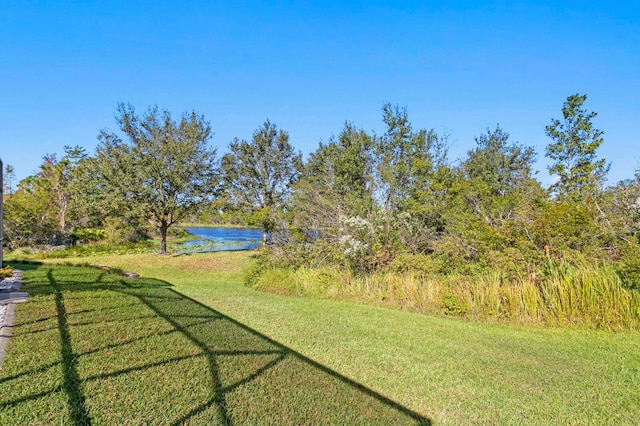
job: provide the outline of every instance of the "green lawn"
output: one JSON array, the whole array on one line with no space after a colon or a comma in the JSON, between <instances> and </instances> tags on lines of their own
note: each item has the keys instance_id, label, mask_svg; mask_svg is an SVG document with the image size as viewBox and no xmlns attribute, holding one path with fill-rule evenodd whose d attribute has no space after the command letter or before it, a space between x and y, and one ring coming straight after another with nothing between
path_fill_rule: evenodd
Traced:
<instances>
[{"instance_id":1,"label":"green lawn","mask_svg":"<svg viewBox=\"0 0 640 426\"><path fill-rule=\"evenodd\" d=\"M24 278L31 302L17 306L17 322L9 353L0 373L0 424L64 423L69 424L179 424L184 423L311 424L637 424L640 412L640 333L530 327L467 322L449 318L437 318L343 302L286 297L254 291L242 286L242 270L251 260L245 252L166 257L144 255L92 258L91 262L120 267L155 279L129 280L94 269L21 265L13 266L30 269Z\"/></svg>"}]
</instances>

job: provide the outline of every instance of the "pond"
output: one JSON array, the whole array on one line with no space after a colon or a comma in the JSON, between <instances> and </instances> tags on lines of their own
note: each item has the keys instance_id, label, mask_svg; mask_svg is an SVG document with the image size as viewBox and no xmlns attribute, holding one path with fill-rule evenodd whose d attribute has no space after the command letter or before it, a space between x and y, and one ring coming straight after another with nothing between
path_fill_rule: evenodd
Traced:
<instances>
[{"instance_id":1,"label":"pond","mask_svg":"<svg viewBox=\"0 0 640 426\"><path fill-rule=\"evenodd\" d=\"M186 228L187 232L197 237L197 239L183 243L177 250L183 253L204 252L225 251L251 250L257 248L261 243L263 231L258 228Z\"/></svg>"}]
</instances>

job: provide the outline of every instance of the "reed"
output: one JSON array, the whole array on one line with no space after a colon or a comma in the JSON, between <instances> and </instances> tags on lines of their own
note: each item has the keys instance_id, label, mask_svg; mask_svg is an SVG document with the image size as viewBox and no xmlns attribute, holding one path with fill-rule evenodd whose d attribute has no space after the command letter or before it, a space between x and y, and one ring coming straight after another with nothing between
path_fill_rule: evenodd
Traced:
<instances>
[{"instance_id":1,"label":"reed","mask_svg":"<svg viewBox=\"0 0 640 426\"><path fill-rule=\"evenodd\" d=\"M262 271L254 286L267 291L300 296L355 300L360 302L430 314L457 316L476 320L549 325L554 326L580 326L611 329L640 329L640 295L638 291L626 289L613 268L606 264L590 264L585 262L577 265L554 265L550 273L531 274L514 278L498 272L480 276L444 276L413 273L380 272L364 275L356 275L348 270L328 268L269 269Z\"/></svg>"}]
</instances>

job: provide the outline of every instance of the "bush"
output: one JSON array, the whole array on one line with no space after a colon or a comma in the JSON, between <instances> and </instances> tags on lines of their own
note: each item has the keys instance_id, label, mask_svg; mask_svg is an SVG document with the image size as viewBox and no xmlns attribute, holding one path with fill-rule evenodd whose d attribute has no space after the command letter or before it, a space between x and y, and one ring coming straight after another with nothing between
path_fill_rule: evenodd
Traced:
<instances>
[{"instance_id":1,"label":"bush","mask_svg":"<svg viewBox=\"0 0 640 426\"><path fill-rule=\"evenodd\" d=\"M9 266L5 266L7 267L0 268L0 280L11 277L13 273L13 269Z\"/></svg>"},{"instance_id":2,"label":"bush","mask_svg":"<svg viewBox=\"0 0 640 426\"><path fill-rule=\"evenodd\" d=\"M147 225L134 219L118 217L108 217L105 221L104 226L107 236L107 242L111 244L142 241L148 239L152 231Z\"/></svg>"},{"instance_id":3,"label":"bush","mask_svg":"<svg viewBox=\"0 0 640 426\"><path fill-rule=\"evenodd\" d=\"M428 274L434 274L439 272L443 267L444 262L439 258L433 256L422 254L401 253L391 262L391 271L399 273L414 272Z\"/></svg>"},{"instance_id":4,"label":"bush","mask_svg":"<svg viewBox=\"0 0 640 426\"><path fill-rule=\"evenodd\" d=\"M621 279L624 286L629 289L640 290L640 246L637 244L629 244L623 249L621 258L616 263L616 270Z\"/></svg>"},{"instance_id":5,"label":"bush","mask_svg":"<svg viewBox=\"0 0 640 426\"><path fill-rule=\"evenodd\" d=\"M91 243L100 241L106 239L107 235L106 231L102 229L90 228L84 228L76 230L72 233L70 237L73 244L80 243Z\"/></svg>"}]
</instances>

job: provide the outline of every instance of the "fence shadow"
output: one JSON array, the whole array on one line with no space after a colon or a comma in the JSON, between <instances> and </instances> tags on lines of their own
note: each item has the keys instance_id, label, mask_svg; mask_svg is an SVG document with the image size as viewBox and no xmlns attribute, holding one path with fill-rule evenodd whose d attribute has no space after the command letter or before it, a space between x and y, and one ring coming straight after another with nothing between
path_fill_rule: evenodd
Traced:
<instances>
[{"instance_id":1,"label":"fence shadow","mask_svg":"<svg viewBox=\"0 0 640 426\"><path fill-rule=\"evenodd\" d=\"M14 338L26 347L31 339L50 339L60 348L56 359L43 358L40 363L12 367L0 376L0 411L20 411L27 404L46 404L47 396L64 393L67 402L64 416L70 424L81 425L100 423L207 424L432 424L429 419L275 341L251 328L173 289L168 282L146 279L132 280L85 268L66 268L62 274L59 268L29 265L33 272L24 285L32 300L45 308L26 318L17 318ZM39 384L17 394L11 392L12 387L46 374L61 374L57 385Z\"/></svg>"}]
</instances>

